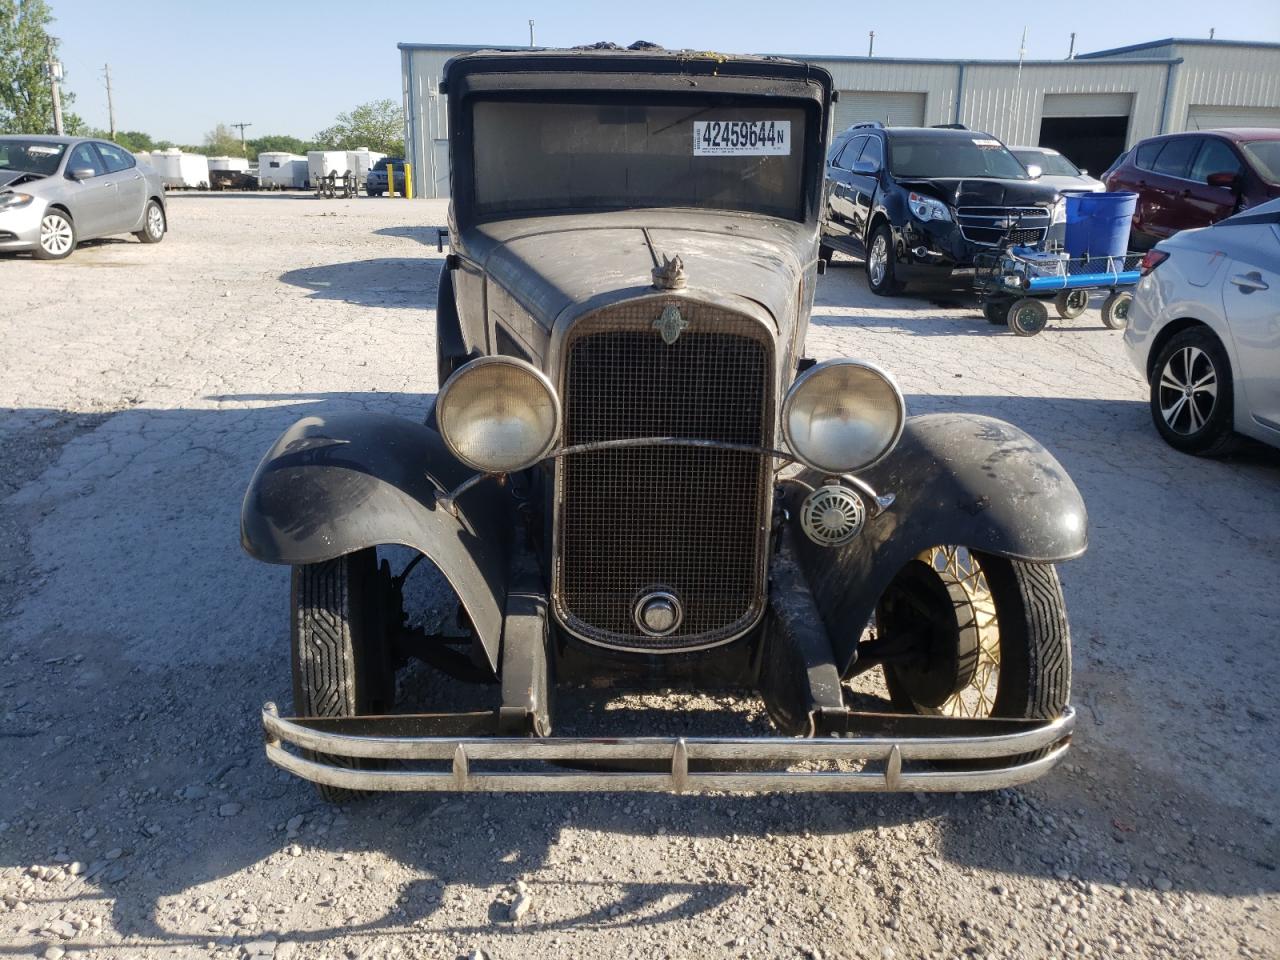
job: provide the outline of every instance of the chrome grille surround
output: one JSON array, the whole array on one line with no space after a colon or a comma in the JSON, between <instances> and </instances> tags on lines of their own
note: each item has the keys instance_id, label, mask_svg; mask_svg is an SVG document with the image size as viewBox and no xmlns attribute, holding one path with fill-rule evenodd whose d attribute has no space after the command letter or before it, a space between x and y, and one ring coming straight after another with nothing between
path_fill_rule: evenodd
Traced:
<instances>
[{"instance_id":1,"label":"chrome grille surround","mask_svg":"<svg viewBox=\"0 0 1280 960\"><path fill-rule=\"evenodd\" d=\"M957 222L965 239L971 242L988 246L997 246L1007 241L1015 244L1035 246L1043 241L1050 225L1052 211L1043 207L971 207L960 207L957 211Z\"/></svg>"},{"instance_id":2,"label":"chrome grille surround","mask_svg":"<svg viewBox=\"0 0 1280 960\"><path fill-rule=\"evenodd\" d=\"M700 447L643 446L574 454L556 459L552 605L558 621L572 635L596 645L643 653L676 653L729 643L752 628L763 614L766 598L767 542L772 501L772 459L769 454ZM675 295L660 295L609 306L579 319L565 334L560 350L564 446L626 438L674 437L771 447L776 419L774 336L758 319L715 305ZM679 599L684 613L679 628L663 636L646 636L632 620L637 598L654 589L671 590ZM689 325L672 345L665 344L654 323L668 306L675 306Z\"/></svg>"}]
</instances>

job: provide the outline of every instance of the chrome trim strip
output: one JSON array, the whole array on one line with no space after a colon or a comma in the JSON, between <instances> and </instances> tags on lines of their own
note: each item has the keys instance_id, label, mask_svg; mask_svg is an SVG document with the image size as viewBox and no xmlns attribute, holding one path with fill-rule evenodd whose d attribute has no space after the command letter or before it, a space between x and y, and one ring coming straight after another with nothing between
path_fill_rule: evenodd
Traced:
<instances>
[{"instance_id":1,"label":"chrome trim strip","mask_svg":"<svg viewBox=\"0 0 1280 960\"><path fill-rule=\"evenodd\" d=\"M780 737L740 738L521 738L381 737L322 732L278 716L272 703L261 711L268 759L276 765L307 780L353 790L419 791L464 790L505 791L646 791L650 792L757 791L829 792L988 790L1025 783L1048 772L1068 751L1076 713L1069 705L1059 717L1021 731L980 736L922 737L859 736L804 739ZM670 770L659 772L584 771L571 769L531 772L475 771L475 761L623 762L664 761ZM836 771L689 771L690 762L833 761L884 761L884 770ZM440 761L450 768L438 770L360 770L296 756L285 745L334 757ZM923 760L1011 760L1048 747L1049 753L1033 761L995 768L963 770L904 769L904 762Z\"/></svg>"}]
</instances>

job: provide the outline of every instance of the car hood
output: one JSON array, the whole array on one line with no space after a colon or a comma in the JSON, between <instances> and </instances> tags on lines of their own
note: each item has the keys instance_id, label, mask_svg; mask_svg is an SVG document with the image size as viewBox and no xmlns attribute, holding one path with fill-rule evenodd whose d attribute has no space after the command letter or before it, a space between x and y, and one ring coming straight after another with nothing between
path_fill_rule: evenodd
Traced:
<instances>
[{"instance_id":1,"label":"car hood","mask_svg":"<svg viewBox=\"0 0 1280 960\"><path fill-rule=\"evenodd\" d=\"M1100 181L1088 176L1052 175L1046 174L1038 179L1037 183L1052 187L1062 193L1075 192L1105 192L1106 186Z\"/></svg>"},{"instance_id":2,"label":"car hood","mask_svg":"<svg viewBox=\"0 0 1280 960\"><path fill-rule=\"evenodd\" d=\"M758 216L661 209L544 217L489 223L463 231L461 240L467 255L482 265L489 283L498 285L523 305L548 332L559 322L621 300L654 294L652 270L665 257L681 257L688 283L680 295L711 298L758 316L762 310L781 335L795 319L800 278L816 256L816 225Z\"/></svg>"},{"instance_id":3,"label":"car hood","mask_svg":"<svg viewBox=\"0 0 1280 960\"><path fill-rule=\"evenodd\" d=\"M11 188L37 183L48 178L44 175L22 171L8 170L0 170L0 189Z\"/></svg>"},{"instance_id":4,"label":"car hood","mask_svg":"<svg viewBox=\"0 0 1280 960\"><path fill-rule=\"evenodd\" d=\"M1058 197L1058 190L1042 181L1007 180L982 178L897 178L901 185L935 197L953 207L988 206L1020 206L1053 204Z\"/></svg>"}]
</instances>

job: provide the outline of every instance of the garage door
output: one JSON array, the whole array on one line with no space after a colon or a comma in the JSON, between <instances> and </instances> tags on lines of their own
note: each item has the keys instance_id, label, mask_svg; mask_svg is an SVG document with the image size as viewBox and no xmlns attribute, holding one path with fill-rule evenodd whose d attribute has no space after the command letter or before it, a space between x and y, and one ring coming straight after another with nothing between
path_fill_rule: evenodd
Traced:
<instances>
[{"instance_id":1,"label":"garage door","mask_svg":"<svg viewBox=\"0 0 1280 960\"><path fill-rule=\"evenodd\" d=\"M859 122L878 121L889 126L920 126L924 124L926 94L922 92L874 92L841 90L836 106L836 129L841 130Z\"/></svg>"},{"instance_id":2,"label":"garage door","mask_svg":"<svg viewBox=\"0 0 1280 960\"><path fill-rule=\"evenodd\" d=\"M1090 94L1049 94L1044 97L1042 117L1054 118L1065 117L1126 117L1130 115L1132 103L1132 93L1092 93Z\"/></svg>"},{"instance_id":3,"label":"garage door","mask_svg":"<svg viewBox=\"0 0 1280 960\"><path fill-rule=\"evenodd\" d=\"M1280 108L1266 107L1238 107L1199 105L1194 105L1189 108L1187 130L1200 130L1230 127L1280 127Z\"/></svg>"}]
</instances>

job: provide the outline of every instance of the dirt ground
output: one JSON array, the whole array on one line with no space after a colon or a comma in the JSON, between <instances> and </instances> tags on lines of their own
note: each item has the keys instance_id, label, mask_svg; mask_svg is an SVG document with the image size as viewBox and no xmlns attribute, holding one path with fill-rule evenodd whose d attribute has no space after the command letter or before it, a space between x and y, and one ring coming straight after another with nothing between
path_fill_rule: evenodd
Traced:
<instances>
[{"instance_id":1,"label":"dirt ground","mask_svg":"<svg viewBox=\"0 0 1280 960\"><path fill-rule=\"evenodd\" d=\"M286 570L252 562L238 545L238 509L248 476L275 436L301 414L359 407L421 418L434 391L433 316L443 202L192 195L171 200L172 234L157 248L131 240L92 243L61 264L0 257L0 957L553 958L1280 957L1279 739L1280 456L1254 447L1225 463L1182 457L1159 440L1118 334L1102 327L1096 309L1027 340L987 324L970 305L872 298L857 263L838 262L820 283L809 354L871 357L897 374L912 411L963 410L1002 416L1037 435L1074 475L1091 512L1091 551L1061 570L1073 632L1078 735L1065 766L1023 790L964 796L407 795L333 808L264 761L257 714L266 699L289 703ZM440 610L449 605L427 571L422 592ZM532 907L514 922L510 904L522 895Z\"/></svg>"}]
</instances>

